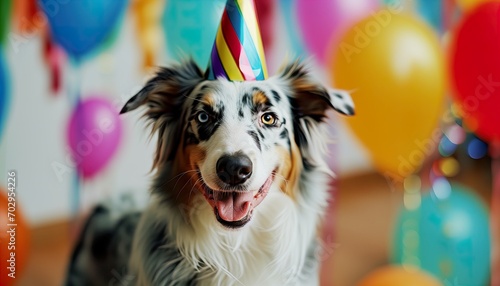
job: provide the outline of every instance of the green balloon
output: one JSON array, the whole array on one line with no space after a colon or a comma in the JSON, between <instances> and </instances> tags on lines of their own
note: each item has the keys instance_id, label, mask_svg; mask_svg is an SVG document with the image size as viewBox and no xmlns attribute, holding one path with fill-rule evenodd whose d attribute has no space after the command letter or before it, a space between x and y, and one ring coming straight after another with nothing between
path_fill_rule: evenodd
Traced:
<instances>
[{"instance_id":1,"label":"green balloon","mask_svg":"<svg viewBox=\"0 0 500 286\"><path fill-rule=\"evenodd\" d=\"M1 44L5 43L9 31L10 23L10 16L11 12L12 2L11 0L1 0L0 3L0 44Z\"/></svg>"}]
</instances>

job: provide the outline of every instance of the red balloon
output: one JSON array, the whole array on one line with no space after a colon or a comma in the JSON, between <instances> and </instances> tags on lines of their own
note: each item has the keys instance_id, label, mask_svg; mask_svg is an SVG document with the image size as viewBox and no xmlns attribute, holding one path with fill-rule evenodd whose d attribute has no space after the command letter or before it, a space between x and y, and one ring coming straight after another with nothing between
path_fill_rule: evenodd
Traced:
<instances>
[{"instance_id":1,"label":"red balloon","mask_svg":"<svg viewBox=\"0 0 500 286\"><path fill-rule=\"evenodd\" d=\"M451 80L454 97L462 112L464 121L469 128L481 138L491 143L500 143L500 2L486 2L466 14L463 20L454 31L451 46L451 59L450 63L451 73Z\"/></svg>"}]
</instances>

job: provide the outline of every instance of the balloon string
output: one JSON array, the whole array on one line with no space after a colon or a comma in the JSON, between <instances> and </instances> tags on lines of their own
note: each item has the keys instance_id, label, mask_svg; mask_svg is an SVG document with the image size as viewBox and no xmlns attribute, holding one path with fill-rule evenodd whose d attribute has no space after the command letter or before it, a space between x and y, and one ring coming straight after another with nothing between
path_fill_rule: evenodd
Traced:
<instances>
[{"instance_id":1,"label":"balloon string","mask_svg":"<svg viewBox=\"0 0 500 286\"><path fill-rule=\"evenodd\" d=\"M71 203L70 201L71 205L72 215L75 219L78 214L80 207L80 195L81 197L80 190L81 189L80 182L80 177L78 172L77 170L74 174L73 179L72 188Z\"/></svg>"},{"instance_id":2,"label":"balloon string","mask_svg":"<svg viewBox=\"0 0 500 286\"><path fill-rule=\"evenodd\" d=\"M79 169L78 163L79 164L83 163L75 157L75 170L72 187L72 194L70 197L71 200L70 203L72 214L73 219L76 219L78 215L80 210L81 192L81 181ZM74 110L79 106L81 89L81 68L80 61L75 60L73 67L74 74L73 83L69 85L69 92L68 92L70 103L73 107ZM81 130L83 127L84 118L78 117L76 119L77 130ZM77 132L77 142L81 142L83 138L81 138L81 132Z\"/></svg>"},{"instance_id":3,"label":"balloon string","mask_svg":"<svg viewBox=\"0 0 500 286\"><path fill-rule=\"evenodd\" d=\"M495 146L497 147L492 148L492 180L493 178L492 187L493 187L491 201L491 218L490 223L492 238L492 254L491 261L492 265L491 272L491 286L500 286L500 146Z\"/></svg>"}]
</instances>

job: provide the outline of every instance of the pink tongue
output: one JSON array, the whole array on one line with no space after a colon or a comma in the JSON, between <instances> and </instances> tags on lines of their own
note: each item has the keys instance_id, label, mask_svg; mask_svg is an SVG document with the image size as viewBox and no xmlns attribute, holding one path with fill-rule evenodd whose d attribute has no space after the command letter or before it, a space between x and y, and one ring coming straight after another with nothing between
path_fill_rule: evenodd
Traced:
<instances>
[{"instance_id":1,"label":"pink tongue","mask_svg":"<svg viewBox=\"0 0 500 286\"><path fill-rule=\"evenodd\" d=\"M251 203L254 200L252 192L248 192L238 193L235 192L231 193L220 193L214 195L215 203L218 213L221 219L231 222L238 221L244 218L248 213L250 209Z\"/></svg>"}]
</instances>

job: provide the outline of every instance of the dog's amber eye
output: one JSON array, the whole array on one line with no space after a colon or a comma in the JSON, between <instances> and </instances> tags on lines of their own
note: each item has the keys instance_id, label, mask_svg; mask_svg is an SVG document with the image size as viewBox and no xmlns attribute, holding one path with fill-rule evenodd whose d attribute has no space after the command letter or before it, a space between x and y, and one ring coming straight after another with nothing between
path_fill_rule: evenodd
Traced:
<instances>
[{"instance_id":1,"label":"dog's amber eye","mask_svg":"<svg viewBox=\"0 0 500 286\"><path fill-rule=\"evenodd\" d=\"M277 120L275 115L271 113L266 113L261 116L261 122L266 125L269 126L274 126Z\"/></svg>"},{"instance_id":2,"label":"dog's amber eye","mask_svg":"<svg viewBox=\"0 0 500 286\"><path fill-rule=\"evenodd\" d=\"M208 122L209 118L209 115L205 112L200 112L197 116L197 121L201 123L205 123Z\"/></svg>"}]
</instances>

